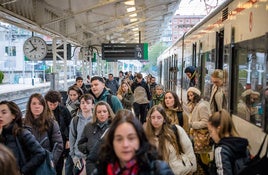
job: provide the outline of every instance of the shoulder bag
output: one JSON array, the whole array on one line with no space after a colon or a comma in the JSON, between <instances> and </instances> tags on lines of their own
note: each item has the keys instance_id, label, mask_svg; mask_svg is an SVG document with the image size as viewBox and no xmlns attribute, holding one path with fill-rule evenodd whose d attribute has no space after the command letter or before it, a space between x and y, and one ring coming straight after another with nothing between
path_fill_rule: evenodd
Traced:
<instances>
[{"instance_id":1,"label":"shoulder bag","mask_svg":"<svg viewBox=\"0 0 268 175\"><path fill-rule=\"evenodd\" d=\"M246 164L246 167L237 175L267 175L268 173L268 143L265 144L267 144L265 154L263 157L260 157L261 151L262 153L263 148L267 135L267 133L264 138L262 143L258 152L254 157L254 158L250 160L248 164Z\"/></svg>"},{"instance_id":2,"label":"shoulder bag","mask_svg":"<svg viewBox=\"0 0 268 175\"><path fill-rule=\"evenodd\" d=\"M45 149L46 155L46 157L44 161L36 170L36 175L45 175L43 174L50 175L55 175L57 174L54 166L52 153ZM40 145L47 139L49 138L45 137L40 143Z\"/></svg>"}]
</instances>

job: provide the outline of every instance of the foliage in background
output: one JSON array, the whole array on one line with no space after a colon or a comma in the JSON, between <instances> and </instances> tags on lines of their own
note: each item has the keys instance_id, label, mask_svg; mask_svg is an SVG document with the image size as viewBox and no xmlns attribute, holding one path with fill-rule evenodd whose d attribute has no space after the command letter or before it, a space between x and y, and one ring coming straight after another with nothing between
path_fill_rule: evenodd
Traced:
<instances>
[{"instance_id":1,"label":"foliage in background","mask_svg":"<svg viewBox=\"0 0 268 175\"><path fill-rule=\"evenodd\" d=\"M168 46L165 44L161 42L159 42L150 47L148 53L149 51L149 55L148 62L144 63L145 64L142 69L142 72L145 72L150 73L154 75L156 75L158 71L157 64L157 58L163 53L165 49L167 49Z\"/></svg>"},{"instance_id":2,"label":"foliage in background","mask_svg":"<svg viewBox=\"0 0 268 175\"><path fill-rule=\"evenodd\" d=\"M1 70L0 73L0 83L1 85L4 78L4 74Z\"/></svg>"}]
</instances>

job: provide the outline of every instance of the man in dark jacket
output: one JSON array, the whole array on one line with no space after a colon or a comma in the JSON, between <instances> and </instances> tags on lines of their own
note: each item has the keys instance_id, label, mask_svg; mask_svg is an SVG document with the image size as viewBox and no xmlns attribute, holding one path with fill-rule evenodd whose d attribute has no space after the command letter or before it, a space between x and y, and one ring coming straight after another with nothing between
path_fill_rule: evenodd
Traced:
<instances>
[{"instance_id":1,"label":"man in dark jacket","mask_svg":"<svg viewBox=\"0 0 268 175\"><path fill-rule=\"evenodd\" d=\"M61 94L57 91L51 90L47 92L47 93L45 96L48 106L52 111L55 117L55 118L59 125L62 136L64 148L64 151L59 160L56 166L56 170L58 175L61 175L64 163L64 158L67 154L68 156L69 149L68 144L69 146L69 127L71 119L72 118L70 113L68 109L64 106L61 105Z\"/></svg>"},{"instance_id":2,"label":"man in dark jacket","mask_svg":"<svg viewBox=\"0 0 268 175\"><path fill-rule=\"evenodd\" d=\"M83 78L81 77L77 77L76 79L76 83L73 85L75 85L82 89L83 93L85 94L89 92L89 91L83 81Z\"/></svg>"},{"instance_id":3,"label":"man in dark jacket","mask_svg":"<svg viewBox=\"0 0 268 175\"><path fill-rule=\"evenodd\" d=\"M143 75L140 73L138 73L136 79L136 81L132 84L131 89L134 94L134 102L133 106L136 118L137 117L143 124L146 120L146 117L149 105L150 99L151 101L151 96L148 85L146 83L143 79Z\"/></svg>"},{"instance_id":4,"label":"man in dark jacket","mask_svg":"<svg viewBox=\"0 0 268 175\"><path fill-rule=\"evenodd\" d=\"M93 95L95 99L95 103L96 103L100 101L104 101L108 103L112 109L115 114L118 110L123 109L123 107L120 101L117 96L111 94L105 87L105 82L103 78L99 76L95 76L91 78L91 85L92 85L90 90L89 93Z\"/></svg>"},{"instance_id":5,"label":"man in dark jacket","mask_svg":"<svg viewBox=\"0 0 268 175\"><path fill-rule=\"evenodd\" d=\"M118 87L119 89L119 85L117 81L117 80L114 79L113 74L109 74L108 77L108 79L107 79L105 84L107 88L109 88L114 96L115 95L117 94Z\"/></svg>"}]
</instances>

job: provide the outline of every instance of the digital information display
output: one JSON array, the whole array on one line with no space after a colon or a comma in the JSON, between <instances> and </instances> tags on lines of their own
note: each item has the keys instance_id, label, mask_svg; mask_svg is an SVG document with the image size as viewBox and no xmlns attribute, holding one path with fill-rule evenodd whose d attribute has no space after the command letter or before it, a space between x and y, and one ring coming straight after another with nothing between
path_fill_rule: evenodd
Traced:
<instances>
[{"instance_id":1,"label":"digital information display","mask_svg":"<svg viewBox=\"0 0 268 175\"><path fill-rule=\"evenodd\" d=\"M148 43L142 43L122 44L120 43L116 44L112 43L114 44L102 44L102 59L107 61L110 62L116 61L119 60L148 60Z\"/></svg>"}]
</instances>

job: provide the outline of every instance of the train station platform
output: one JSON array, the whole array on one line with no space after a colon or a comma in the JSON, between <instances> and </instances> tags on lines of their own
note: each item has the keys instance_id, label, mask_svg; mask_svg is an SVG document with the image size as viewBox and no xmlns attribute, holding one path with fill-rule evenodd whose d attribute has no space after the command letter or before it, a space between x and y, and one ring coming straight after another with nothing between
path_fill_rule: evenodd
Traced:
<instances>
[{"instance_id":1,"label":"train station platform","mask_svg":"<svg viewBox=\"0 0 268 175\"><path fill-rule=\"evenodd\" d=\"M0 84L0 94L3 94L13 92L24 90L32 89L34 88L38 88L50 86L50 82L45 82L47 83L40 83L32 85L30 84Z\"/></svg>"}]
</instances>

